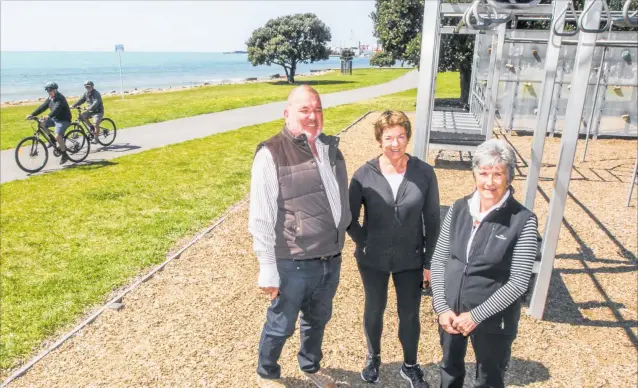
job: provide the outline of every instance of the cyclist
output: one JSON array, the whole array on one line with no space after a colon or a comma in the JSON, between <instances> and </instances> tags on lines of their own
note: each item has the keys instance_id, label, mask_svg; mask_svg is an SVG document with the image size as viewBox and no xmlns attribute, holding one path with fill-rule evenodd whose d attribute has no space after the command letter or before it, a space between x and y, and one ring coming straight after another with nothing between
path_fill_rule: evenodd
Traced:
<instances>
[{"instance_id":1,"label":"cyclist","mask_svg":"<svg viewBox=\"0 0 638 388\"><path fill-rule=\"evenodd\" d=\"M27 119L32 119L36 116L42 113L48 108L50 109L49 117L44 116L40 119L45 128L55 127L55 131L56 139L61 151L61 157L60 164L63 164L69 160L66 150L64 139L64 132L69 127L72 117L68 103L65 97L58 90L58 85L54 82L48 82L45 86L45 91L49 93L49 98L39 107L28 116Z\"/></svg>"},{"instance_id":2,"label":"cyclist","mask_svg":"<svg viewBox=\"0 0 638 388\"><path fill-rule=\"evenodd\" d=\"M94 87L94 83L88 79L84 84L86 91L80 99L71 106L71 108L75 108L86 102L88 106L86 111L80 114L79 119L89 125L94 136L93 143L97 143L97 138L100 131L99 125L100 121L104 116L104 108L101 95ZM93 116L94 125L91 125L87 120Z\"/></svg>"}]
</instances>

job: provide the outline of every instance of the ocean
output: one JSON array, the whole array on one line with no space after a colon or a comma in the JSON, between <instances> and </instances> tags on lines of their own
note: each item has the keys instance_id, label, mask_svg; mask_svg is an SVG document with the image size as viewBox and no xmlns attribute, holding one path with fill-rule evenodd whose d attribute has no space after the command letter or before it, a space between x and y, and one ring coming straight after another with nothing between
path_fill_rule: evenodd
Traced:
<instances>
[{"instance_id":1,"label":"ocean","mask_svg":"<svg viewBox=\"0 0 638 388\"><path fill-rule=\"evenodd\" d=\"M83 84L84 80L92 80L100 92L120 91L120 70L117 52L16 52L2 51L0 55L0 98L1 102L32 99L46 96L43 86L49 81L55 81L59 85L61 93L71 96L81 95L84 91ZM152 88L178 88L200 84L205 82L218 83L224 80L239 81L250 77L267 78L272 74L286 75L282 66L260 66L254 67L247 61L247 54L228 54L208 52L122 52L121 55L124 90ZM340 61L339 57L332 57L325 61L298 65L297 73L309 73L311 69L340 68ZM369 58L354 58L353 68L369 67Z\"/></svg>"}]
</instances>

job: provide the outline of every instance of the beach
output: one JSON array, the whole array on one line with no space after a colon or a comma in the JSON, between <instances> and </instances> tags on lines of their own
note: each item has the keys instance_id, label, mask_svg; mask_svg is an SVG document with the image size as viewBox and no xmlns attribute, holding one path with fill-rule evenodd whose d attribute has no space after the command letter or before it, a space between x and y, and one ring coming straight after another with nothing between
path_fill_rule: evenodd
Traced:
<instances>
[{"instance_id":1,"label":"beach","mask_svg":"<svg viewBox=\"0 0 638 388\"><path fill-rule=\"evenodd\" d=\"M203 87L207 86L241 84L251 83L278 82L286 82L286 76L282 74L274 74L266 78L252 77L248 77L242 80L232 80L226 79L217 81L213 81L175 87L169 86L165 88L160 87L154 88L134 88L131 90L125 89L123 92L124 95L136 95L140 94L173 92L188 89ZM44 101L46 97L40 97L34 99L10 100L0 103L0 108L15 106L23 106L34 105ZM322 69L324 70L314 71L307 73L296 74L294 79L304 79L310 77L322 75L340 69ZM122 95L119 90L103 91L101 93L103 97ZM64 95L69 100L75 100L81 97L76 95Z\"/></svg>"},{"instance_id":2,"label":"beach","mask_svg":"<svg viewBox=\"0 0 638 388\"><path fill-rule=\"evenodd\" d=\"M208 84L213 85L219 84L253 82L248 80L266 81L277 75L286 76L282 66L253 66L248 60L247 54L228 54L209 52L175 52L167 53L145 52L121 52L122 71L120 80L120 66L117 53L111 52L17 52L3 51L0 57L0 103L11 102L20 104L47 97L42 86L47 82L54 81L59 85L61 93L69 98L83 94L83 83L87 80L94 81L97 90L107 94L120 93L123 83L123 89L131 94L155 90L160 91L189 88ZM297 75L308 74L329 69L340 68L340 59L331 57L327 60L308 64L299 63L296 70ZM370 68L369 58L354 58L353 68Z\"/></svg>"}]
</instances>

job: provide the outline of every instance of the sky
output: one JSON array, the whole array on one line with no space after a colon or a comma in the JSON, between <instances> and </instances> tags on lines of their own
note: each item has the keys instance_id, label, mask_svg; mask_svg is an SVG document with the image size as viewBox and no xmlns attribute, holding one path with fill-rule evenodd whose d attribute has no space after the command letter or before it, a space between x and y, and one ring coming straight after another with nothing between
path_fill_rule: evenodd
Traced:
<instances>
[{"instance_id":1,"label":"sky","mask_svg":"<svg viewBox=\"0 0 638 388\"><path fill-rule=\"evenodd\" d=\"M114 44L123 44L126 51L197 51L212 52L245 50L245 43L255 29L264 25L269 19L289 14L312 12L332 30L332 46L356 44L375 44L376 40L372 35L373 25L369 15L374 9L374 0L346 1L120 1L13 1L1 0L0 5L0 51L114 51Z\"/></svg>"}]
</instances>

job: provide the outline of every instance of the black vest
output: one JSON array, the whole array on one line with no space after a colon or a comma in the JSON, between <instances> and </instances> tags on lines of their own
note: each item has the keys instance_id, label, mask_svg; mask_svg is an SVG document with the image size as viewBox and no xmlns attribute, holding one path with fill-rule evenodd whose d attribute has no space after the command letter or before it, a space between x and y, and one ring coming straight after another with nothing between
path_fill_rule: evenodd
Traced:
<instances>
[{"instance_id":1,"label":"black vest","mask_svg":"<svg viewBox=\"0 0 638 388\"><path fill-rule=\"evenodd\" d=\"M526 222L535 215L511 196L501 206L487 215L478 227L474 236L468 258L467 245L472 231L473 219L469 210L470 195L459 200L454 204L450 227L450 256L445 271L445 294L448 305L458 314L469 311L483 303L509 280L513 251ZM482 329L507 334L515 334L520 316L520 299L501 312L487 319L479 325Z\"/></svg>"},{"instance_id":2,"label":"black vest","mask_svg":"<svg viewBox=\"0 0 638 388\"><path fill-rule=\"evenodd\" d=\"M285 127L281 132L258 146L257 150L264 146L268 148L277 168L279 191L277 202L278 209L275 227L275 255L277 259L308 259L338 254L343 248L346 230L350 223L351 217L348 194L346 165L342 154L338 149L338 137L322 135L318 138L329 147L329 160L338 184L341 206L341 219L338 226L336 226L324 185L319 172L316 160L304 134L296 137Z\"/></svg>"}]
</instances>

